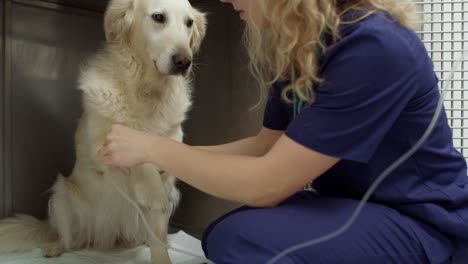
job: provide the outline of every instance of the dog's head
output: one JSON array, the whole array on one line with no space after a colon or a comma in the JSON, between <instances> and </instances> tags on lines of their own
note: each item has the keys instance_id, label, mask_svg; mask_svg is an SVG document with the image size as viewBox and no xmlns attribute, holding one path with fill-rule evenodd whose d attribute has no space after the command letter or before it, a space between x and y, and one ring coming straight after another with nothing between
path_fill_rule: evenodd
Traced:
<instances>
[{"instance_id":1,"label":"dog's head","mask_svg":"<svg viewBox=\"0 0 468 264\"><path fill-rule=\"evenodd\" d=\"M125 45L132 49L142 62L153 67L162 74L169 75L186 74L191 68L193 55L199 48L206 31L206 19L204 14L193 8L187 0L112 0L109 5L104 18L104 26L107 42L112 44Z\"/></svg>"}]
</instances>

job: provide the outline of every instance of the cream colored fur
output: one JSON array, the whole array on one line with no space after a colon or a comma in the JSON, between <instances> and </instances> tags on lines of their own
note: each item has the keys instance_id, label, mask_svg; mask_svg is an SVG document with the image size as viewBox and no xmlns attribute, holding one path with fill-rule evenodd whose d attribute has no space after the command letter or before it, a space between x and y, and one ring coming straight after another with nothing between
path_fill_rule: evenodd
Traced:
<instances>
[{"instance_id":1,"label":"cream colored fur","mask_svg":"<svg viewBox=\"0 0 468 264\"><path fill-rule=\"evenodd\" d=\"M118 123L147 132L160 134L181 142L183 135L181 125L191 104L189 79L184 75L170 72L173 67L171 57L181 53L191 58L198 49L205 33L205 18L203 14L192 8L187 0L113 0L109 5L104 21L107 43L103 51L92 57L83 69L79 82L79 88L82 92L84 109L75 137L77 161L70 177L59 176L52 188L53 193L49 202L49 220L43 222L28 216L20 216L0 221L0 254L29 250L36 247L43 247L45 256L57 256L66 251L87 248L102 250L111 250L138 246L146 242L151 249L153 263L170 263L166 249L150 239L134 207L117 192L112 181L139 204L157 236L166 242L169 216L179 201L179 193L175 186L176 178L160 171L152 165L143 165L133 168L130 177L101 163L98 153L112 124ZM155 13L165 14L167 22L158 24L151 15ZM194 19L193 27L187 25L188 19Z\"/></svg>"}]
</instances>

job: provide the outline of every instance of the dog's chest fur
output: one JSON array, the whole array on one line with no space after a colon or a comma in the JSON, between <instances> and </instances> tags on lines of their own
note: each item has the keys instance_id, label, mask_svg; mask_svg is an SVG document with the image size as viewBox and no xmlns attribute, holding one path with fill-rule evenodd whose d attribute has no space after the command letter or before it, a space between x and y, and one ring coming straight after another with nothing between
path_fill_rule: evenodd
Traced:
<instances>
[{"instance_id":1,"label":"dog's chest fur","mask_svg":"<svg viewBox=\"0 0 468 264\"><path fill-rule=\"evenodd\" d=\"M131 95L126 97L126 101L122 102L122 111L113 115L113 119L134 128L145 131L162 134L166 136L170 136L176 132L185 118L186 113L190 105L189 94L187 90L188 85L180 83L186 80L170 80L165 83L159 84L144 83L134 91L130 91Z\"/></svg>"},{"instance_id":2,"label":"dog's chest fur","mask_svg":"<svg viewBox=\"0 0 468 264\"><path fill-rule=\"evenodd\" d=\"M135 62L117 62L107 58L113 57L115 61L115 56L109 56L105 53L92 58L88 70L82 73L79 86L83 93L84 109L92 109L110 122L123 124L144 131L171 137L180 130L181 123L185 120L185 116L191 103L190 98L190 88L188 80L181 76L169 76L161 77L151 69L142 72L142 67ZM92 66L99 64L99 68Z\"/></svg>"}]
</instances>

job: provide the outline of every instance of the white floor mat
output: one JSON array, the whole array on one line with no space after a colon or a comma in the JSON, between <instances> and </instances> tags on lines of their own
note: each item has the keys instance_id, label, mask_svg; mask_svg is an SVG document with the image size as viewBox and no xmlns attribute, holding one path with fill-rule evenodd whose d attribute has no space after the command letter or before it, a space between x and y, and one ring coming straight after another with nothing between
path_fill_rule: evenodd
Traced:
<instances>
[{"instance_id":1,"label":"white floor mat","mask_svg":"<svg viewBox=\"0 0 468 264\"><path fill-rule=\"evenodd\" d=\"M138 248L117 253L103 253L91 251L83 251L66 253L57 258L43 258L41 249L36 249L26 254L16 255L0 256L0 263L3 264L87 264L150 264L150 253L149 248L143 246ZM197 239L192 237L181 231L169 236L169 242L172 247L178 248L203 257L203 252L201 246L201 242ZM171 260L175 264L197 264L204 263L205 258L196 258L171 250L169 252Z\"/></svg>"}]
</instances>

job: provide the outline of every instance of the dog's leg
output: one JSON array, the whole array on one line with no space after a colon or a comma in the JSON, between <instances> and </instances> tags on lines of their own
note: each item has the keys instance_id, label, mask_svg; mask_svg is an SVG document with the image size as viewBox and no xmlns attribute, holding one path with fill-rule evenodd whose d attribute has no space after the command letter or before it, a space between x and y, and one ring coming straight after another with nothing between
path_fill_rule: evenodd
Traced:
<instances>
[{"instance_id":1,"label":"dog's leg","mask_svg":"<svg viewBox=\"0 0 468 264\"><path fill-rule=\"evenodd\" d=\"M132 169L132 175L134 183L136 202L145 209L143 211L149 212L150 224L154 229L152 231L163 243L167 243L167 234L169 217L172 211L172 204L171 193L172 189L168 190L164 181L167 177L161 174L155 166L149 164L145 164ZM150 246L151 253L152 264L167 264L171 263L167 250L162 244L149 237L147 244Z\"/></svg>"},{"instance_id":2,"label":"dog's leg","mask_svg":"<svg viewBox=\"0 0 468 264\"><path fill-rule=\"evenodd\" d=\"M134 184L136 201L140 205L145 209L149 211L154 211L169 212L171 209L169 190L167 190L163 182L161 174L155 166L148 164L144 164L132 169L132 175Z\"/></svg>"},{"instance_id":3,"label":"dog's leg","mask_svg":"<svg viewBox=\"0 0 468 264\"><path fill-rule=\"evenodd\" d=\"M151 237L148 243L150 248L151 254L151 264L168 264L172 263L169 257L167 249L159 242L155 240ZM154 233L163 243L167 245L168 221L170 212L168 211L164 213L158 212L153 212L153 218L155 221L154 227L155 225Z\"/></svg>"},{"instance_id":4,"label":"dog's leg","mask_svg":"<svg viewBox=\"0 0 468 264\"><path fill-rule=\"evenodd\" d=\"M167 237L168 233L169 221L171 215L178 203L179 199L179 192L175 186L175 178L165 173L164 172L161 176L168 192L169 192L169 206L170 210L160 211L152 211L150 214L155 224L154 234L164 243L167 245ZM158 241L154 241L154 239L150 239L148 245L150 246L152 263L171 263L168 253L167 248L162 245Z\"/></svg>"}]
</instances>

